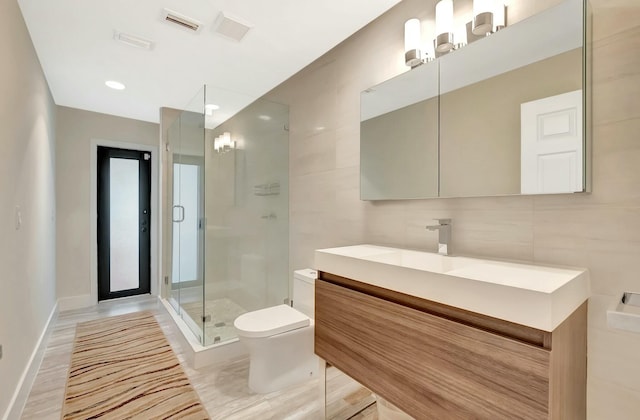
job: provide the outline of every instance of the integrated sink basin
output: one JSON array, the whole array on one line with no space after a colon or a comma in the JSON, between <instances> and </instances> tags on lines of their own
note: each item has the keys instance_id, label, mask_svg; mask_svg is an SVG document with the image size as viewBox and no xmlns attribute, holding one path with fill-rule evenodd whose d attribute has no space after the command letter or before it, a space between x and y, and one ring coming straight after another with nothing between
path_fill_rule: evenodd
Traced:
<instances>
[{"instance_id":1,"label":"integrated sink basin","mask_svg":"<svg viewBox=\"0 0 640 420\"><path fill-rule=\"evenodd\" d=\"M347 248L358 248L365 247L370 248L383 249L386 251L381 253L375 252L369 255L364 254L361 258L368 261L376 262L418 270L437 273L445 273L452 270L461 269L474 264L475 260L469 258L453 256L445 256L437 254L411 250L385 248L367 245L362 246L346 247ZM336 248L344 250L345 248Z\"/></svg>"},{"instance_id":2,"label":"integrated sink basin","mask_svg":"<svg viewBox=\"0 0 640 420\"><path fill-rule=\"evenodd\" d=\"M580 268L555 267L454 256L445 256L432 253L371 245L357 245L353 246L315 250L315 266L317 270L406 294L538 329L551 332L560 324L589 297L589 272Z\"/></svg>"}]
</instances>

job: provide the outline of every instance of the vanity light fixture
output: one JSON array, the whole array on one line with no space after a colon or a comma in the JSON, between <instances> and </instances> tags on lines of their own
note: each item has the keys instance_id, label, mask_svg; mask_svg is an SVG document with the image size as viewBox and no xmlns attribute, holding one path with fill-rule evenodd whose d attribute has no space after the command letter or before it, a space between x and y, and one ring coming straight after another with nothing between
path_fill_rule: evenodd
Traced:
<instances>
[{"instance_id":1,"label":"vanity light fixture","mask_svg":"<svg viewBox=\"0 0 640 420\"><path fill-rule=\"evenodd\" d=\"M230 132L224 132L223 134L215 138L214 139L214 151L218 153L225 153L235 148L235 142L231 140L231 136Z\"/></svg>"},{"instance_id":2,"label":"vanity light fixture","mask_svg":"<svg viewBox=\"0 0 640 420\"><path fill-rule=\"evenodd\" d=\"M416 18L413 18L406 21L404 29L405 51L405 62L407 66L415 67L423 63L422 52L420 48L421 37L420 20Z\"/></svg>"},{"instance_id":3,"label":"vanity light fixture","mask_svg":"<svg viewBox=\"0 0 640 420\"><path fill-rule=\"evenodd\" d=\"M474 35L485 35L493 32L494 26L494 20L495 4L498 1L492 0L473 0L473 12L472 31Z\"/></svg>"},{"instance_id":4,"label":"vanity light fixture","mask_svg":"<svg viewBox=\"0 0 640 420\"><path fill-rule=\"evenodd\" d=\"M415 18L407 20L404 27L405 55L405 64L413 68L449 52L463 47L468 44L494 33L506 27L506 19L507 7L504 0L473 0L473 14L470 21L466 20L466 24L454 29L454 13L453 0L439 0L435 7L435 34L433 40L434 50L430 54L421 48L421 23L419 19Z\"/></svg>"},{"instance_id":5,"label":"vanity light fixture","mask_svg":"<svg viewBox=\"0 0 640 420\"><path fill-rule=\"evenodd\" d=\"M458 31L454 33L455 45L454 49L458 49L463 47L467 45L468 44L467 37L467 32L466 25L458 28Z\"/></svg>"},{"instance_id":6,"label":"vanity light fixture","mask_svg":"<svg viewBox=\"0 0 640 420\"><path fill-rule=\"evenodd\" d=\"M436 5L435 11L436 27L435 50L439 53L446 53L454 48L453 19L453 0L440 0Z\"/></svg>"},{"instance_id":7,"label":"vanity light fixture","mask_svg":"<svg viewBox=\"0 0 640 420\"><path fill-rule=\"evenodd\" d=\"M224 132L222 138L222 145L225 151L227 151L231 149L233 145L233 141L232 143L230 132Z\"/></svg>"}]
</instances>

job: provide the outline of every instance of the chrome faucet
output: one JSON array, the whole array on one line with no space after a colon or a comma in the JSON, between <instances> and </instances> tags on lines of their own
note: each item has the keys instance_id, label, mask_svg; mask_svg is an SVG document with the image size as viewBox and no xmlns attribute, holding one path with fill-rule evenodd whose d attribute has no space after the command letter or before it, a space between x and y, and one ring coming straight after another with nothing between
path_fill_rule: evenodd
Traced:
<instances>
[{"instance_id":1,"label":"chrome faucet","mask_svg":"<svg viewBox=\"0 0 640 420\"><path fill-rule=\"evenodd\" d=\"M429 225L425 228L430 231L439 231L438 248L438 253L442 255L449 255L451 252L451 219L434 219L440 224L436 225Z\"/></svg>"}]
</instances>

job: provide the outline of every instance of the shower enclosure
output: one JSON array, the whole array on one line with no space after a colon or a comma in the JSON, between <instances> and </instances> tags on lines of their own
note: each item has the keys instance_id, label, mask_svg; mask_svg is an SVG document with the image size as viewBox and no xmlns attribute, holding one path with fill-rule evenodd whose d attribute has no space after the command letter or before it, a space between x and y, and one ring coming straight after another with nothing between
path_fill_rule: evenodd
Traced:
<instances>
[{"instance_id":1,"label":"shower enclosure","mask_svg":"<svg viewBox=\"0 0 640 420\"><path fill-rule=\"evenodd\" d=\"M256 101L222 123L208 104L216 103L216 90L205 86L168 129L169 149L167 163L167 194L171 207L172 228L169 236L170 262L168 285L165 295L178 315L182 318L204 346L223 344L237 338L232 321L242 313L287 302L289 294L288 251L288 106L262 100Z\"/></svg>"}]
</instances>

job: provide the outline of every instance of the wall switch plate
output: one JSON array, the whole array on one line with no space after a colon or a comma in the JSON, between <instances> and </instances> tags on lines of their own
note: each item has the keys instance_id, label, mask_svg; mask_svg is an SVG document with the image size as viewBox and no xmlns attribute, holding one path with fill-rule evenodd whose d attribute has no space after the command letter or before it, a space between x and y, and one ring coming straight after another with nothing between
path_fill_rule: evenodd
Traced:
<instances>
[{"instance_id":1,"label":"wall switch plate","mask_svg":"<svg viewBox=\"0 0 640 420\"><path fill-rule=\"evenodd\" d=\"M22 223L22 216L20 206L16 206L15 209L15 230L20 230Z\"/></svg>"}]
</instances>

